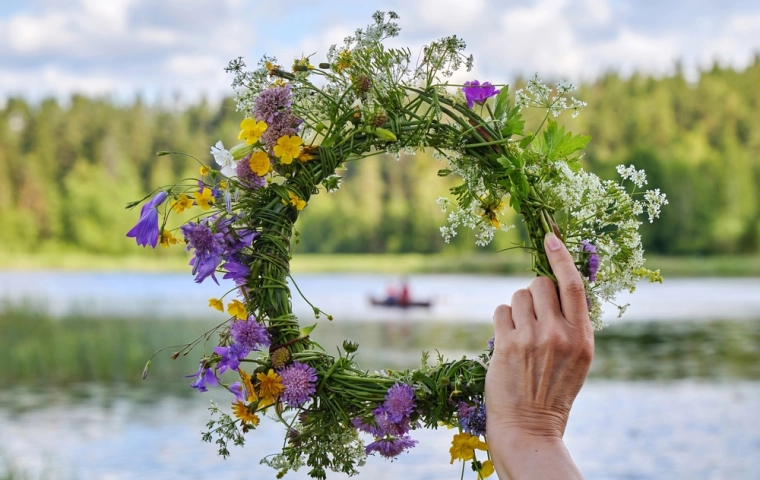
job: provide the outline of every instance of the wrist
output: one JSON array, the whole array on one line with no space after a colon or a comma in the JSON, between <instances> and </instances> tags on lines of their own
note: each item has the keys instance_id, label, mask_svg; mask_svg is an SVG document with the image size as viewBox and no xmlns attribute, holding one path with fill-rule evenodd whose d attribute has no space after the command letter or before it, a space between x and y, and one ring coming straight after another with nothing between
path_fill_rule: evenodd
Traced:
<instances>
[{"instance_id":1,"label":"wrist","mask_svg":"<svg viewBox=\"0 0 760 480\"><path fill-rule=\"evenodd\" d=\"M561 436L552 434L548 435L538 434L530 430L516 427L503 429L494 434L490 434L487 439L496 471L501 478L508 478L512 480L549 479L583 479L573 462Z\"/></svg>"}]
</instances>

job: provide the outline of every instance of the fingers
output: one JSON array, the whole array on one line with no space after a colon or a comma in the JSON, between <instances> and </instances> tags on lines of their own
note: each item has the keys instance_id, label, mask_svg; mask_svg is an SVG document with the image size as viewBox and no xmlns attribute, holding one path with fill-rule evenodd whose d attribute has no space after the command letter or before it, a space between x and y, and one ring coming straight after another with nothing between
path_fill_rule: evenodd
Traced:
<instances>
[{"instance_id":1,"label":"fingers","mask_svg":"<svg viewBox=\"0 0 760 480\"><path fill-rule=\"evenodd\" d=\"M559 285L561 306L564 317L572 324L579 325L583 322L588 322L588 310L584 285L579 272L576 268L572 256L565 246L552 232L545 236L545 248L548 259Z\"/></svg>"},{"instance_id":2,"label":"fingers","mask_svg":"<svg viewBox=\"0 0 760 480\"><path fill-rule=\"evenodd\" d=\"M527 328L531 327L536 321L536 317L533 304L533 299L530 292L526 289L520 289L513 294L512 301L512 318L516 329Z\"/></svg>"},{"instance_id":3,"label":"fingers","mask_svg":"<svg viewBox=\"0 0 760 480\"><path fill-rule=\"evenodd\" d=\"M562 319L562 313L555 283L549 277L541 276L535 278L528 287L533 300L533 306L537 320L541 322L553 320Z\"/></svg>"},{"instance_id":4,"label":"fingers","mask_svg":"<svg viewBox=\"0 0 760 480\"><path fill-rule=\"evenodd\" d=\"M497 346L500 344L500 339L504 339L507 334L515 329L515 326L512 319L511 308L509 305L498 305L493 316L494 330L494 345Z\"/></svg>"}]
</instances>

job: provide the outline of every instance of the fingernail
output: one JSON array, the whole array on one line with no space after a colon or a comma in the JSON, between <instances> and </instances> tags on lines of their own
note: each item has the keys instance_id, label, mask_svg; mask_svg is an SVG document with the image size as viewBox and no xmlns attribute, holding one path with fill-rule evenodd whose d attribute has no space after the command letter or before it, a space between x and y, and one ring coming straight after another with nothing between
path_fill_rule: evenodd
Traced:
<instances>
[{"instance_id":1,"label":"fingernail","mask_svg":"<svg viewBox=\"0 0 760 480\"><path fill-rule=\"evenodd\" d=\"M562 244L554 233L547 233L545 239L545 243L547 248L552 251L557 251L562 248Z\"/></svg>"}]
</instances>

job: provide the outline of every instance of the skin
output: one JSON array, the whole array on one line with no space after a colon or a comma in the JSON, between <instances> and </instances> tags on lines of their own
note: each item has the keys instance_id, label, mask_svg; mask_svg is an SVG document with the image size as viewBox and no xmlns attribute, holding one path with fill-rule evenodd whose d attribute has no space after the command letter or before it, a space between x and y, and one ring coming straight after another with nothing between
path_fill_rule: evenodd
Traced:
<instances>
[{"instance_id":1,"label":"skin","mask_svg":"<svg viewBox=\"0 0 760 480\"><path fill-rule=\"evenodd\" d=\"M548 277L536 277L526 289L519 290L513 295L511 305L499 305L494 314L494 351L486 379L487 438L495 469L501 479L521 480L582 479L582 475L574 463L562 440L572 405L587 376L593 355L594 344L593 329L589 319L583 282L574 264L572 256L554 234L548 234L545 239L546 253L558 281L558 287Z\"/></svg>"}]
</instances>

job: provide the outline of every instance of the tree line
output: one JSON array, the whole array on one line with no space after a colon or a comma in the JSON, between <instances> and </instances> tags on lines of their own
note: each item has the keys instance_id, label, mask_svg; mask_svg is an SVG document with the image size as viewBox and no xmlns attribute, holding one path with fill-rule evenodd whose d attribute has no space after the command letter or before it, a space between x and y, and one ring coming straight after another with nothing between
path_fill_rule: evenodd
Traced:
<instances>
[{"instance_id":1,"label":"tree line","mask_svg":"<svg viewBox=\"0 0 760 480\"><path fill-rule=\"evenodd\" d=\"M134 250L134 243L123 235L137 220L138 211L124 209L126 202L144 197L157 185L167 185L180 178L197 175L198 164L183 155L155 157L156 150L188 152L211 165L210 145L221 139L227 147L235 144L240 116L230 98L217 105L202 101L189 107L173 109L136 100L126 105L103 98L73 97L65 104L52 99L33 104L21 98L9 98L0 110L0 241L5 252L82 251L105 254L123 254ZM671 203L664 208L661 220L641 227L647 250L667 254L757 253L760 245L760 64L760 57L742 71L715 66L690 83L680 71L661 79L639 74L624 78L613 72L581 86L576 96L589 104L577 119L559 117L572 132L592 135L583 166L606 178L615 178L615 165L632 163L648 172L649 186L666 192ZM398 159L385 154L345 166L343 187L336 194L319 194L304 211L298 224L301 252L412 252L471 251L477 249L469 232L461 232L450 245L443 242L438 230L446 218L434 201L456 182L454 178L438 178L435 173L446 165L421 152ZM490 250L508 248L518 242L523 234L516 217L517 229L497 237ZM529 124L536 119L526 112Z\"/></svg>"}]
</instances>

